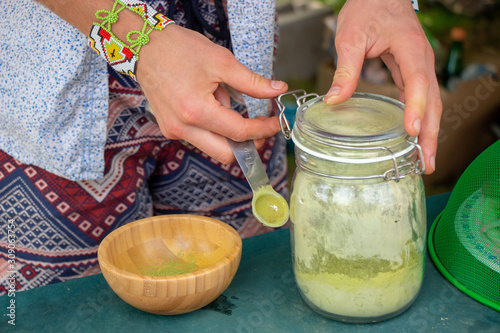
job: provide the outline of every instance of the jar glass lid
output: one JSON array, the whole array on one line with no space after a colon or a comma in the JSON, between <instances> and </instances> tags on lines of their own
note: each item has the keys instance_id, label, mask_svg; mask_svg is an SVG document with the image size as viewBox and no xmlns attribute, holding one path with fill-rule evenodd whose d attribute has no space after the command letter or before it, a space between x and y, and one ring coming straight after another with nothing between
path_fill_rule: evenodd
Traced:
<instances>
[{"instance_id":1,"label":"jar glass lid","mask_svg":"<svg viewBox=\"0 0 500 333\"><path fill-rule=\"evenodd\" d=\"M379 95L366 93L354 93L351 98L344 102L336 105L327 105L324 101L324 97L301 89L282 94L277 99L277 104L280 110L280 123L283 135L294 142L297 155L297 160L302 159L310 165L321 166L323 161L330 161L359 166L363 164L380 163L385 164L390 163L394 167L381 175L359 177L355 179L382 177L386 180L393 179L398 181L407 174L414 172L421 174L425 172L422 150L418 144L418 138L409 136L404 129L404 104L391 98ZM298 107L295 122L292 131L284 114L286 107L282 99L290 96L295 98ZM387 176L393 172L394 176Z\"/></svg>"},{"instance_id":2,"label":"jar glass lid","mask_svg":"<svg viewBox=\"0 0 500 333\"><path fill-rule=\"evenodd\" d=\"M297 147L313 156L328 160L346 163L371 163L380 161L391 160L411 152L416 148L417 138L408 136L404 128L404 104L391 98L379 95L364 93L354 93L352 97L343 103L335 105L329 105L324 102L324 96L317 96L301 104L304 99L313 94L305 95L297 99L299 106L297 110L295 124L290 136Z\"/></svg>"},{"instance_id":3,"label":"jar glass lid","mask_svg":"<svg viewBox=\"0 0 500 333\"><path fill-rule=\"evenodd\" d=\"M307 102L298 110L296 123L299 130L305 135L316 141L327 142L339 142L353 144L359 143L364 145L370 142L378 142L398 138L405 135L403 120L403 104L395 100L383 96L359 93L355 93L351 98L341 104L333 105L326 104L322 97Z\"/></svg>"}]
</instances>

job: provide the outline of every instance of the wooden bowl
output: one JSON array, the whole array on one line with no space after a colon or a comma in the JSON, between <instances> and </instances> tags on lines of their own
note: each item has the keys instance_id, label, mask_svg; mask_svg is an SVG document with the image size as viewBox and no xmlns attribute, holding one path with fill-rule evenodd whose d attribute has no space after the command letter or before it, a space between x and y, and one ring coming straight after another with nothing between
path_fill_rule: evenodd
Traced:
<instances>
[{"instance_id":1,"label":"wooden bowl","mask_svg":"<svg viewBox=\"0 0 500 333\"><path fill-rule=\"evenodd\" d=\"M110 233L101 243L98 250L98 258L101 270L107 282L116 294L129 304L144 311L156 314L173 315L194 311L212 302L229 286L238 268L241 259L242 243L240 235L230 226L218 220L206 217L193 215L166 215L139 220L123 226ZM152 269L161 268L168 271L169 276L153 276ZM173 269L171 263L184 263L182 267L178 266Z\"/></svg>"}]
</instances>

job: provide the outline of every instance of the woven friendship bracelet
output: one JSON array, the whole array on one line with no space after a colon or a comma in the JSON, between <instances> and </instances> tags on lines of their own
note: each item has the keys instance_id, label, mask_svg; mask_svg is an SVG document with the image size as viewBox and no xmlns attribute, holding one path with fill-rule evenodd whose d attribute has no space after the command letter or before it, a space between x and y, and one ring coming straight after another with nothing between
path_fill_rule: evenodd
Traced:
<instances>
[{"instance_id":1,"label":"woven friendship bracelet","mask_svg":"<svg viewBox=\"0 0 500 333\"><path fill-rule=\"evenodd\" d=\"M110 64L113 69L120 73L129 75L136 81L136 69L139 58L139 52L142 46L148 44L150 33L154 30L162 30L169 24L174 23L174 21L166 17L143 2L135 0L115 0L111 10L98 10L94 16L103 22L94 22L89 35L89 46L93 49ZM118 21L119 13L125 9L130 10L141 16L144 20L144 24L141 31L137 30L130 31L126 36L128 44L117 38L112 31L112 25Z\"/></svg>"}]
</instances>

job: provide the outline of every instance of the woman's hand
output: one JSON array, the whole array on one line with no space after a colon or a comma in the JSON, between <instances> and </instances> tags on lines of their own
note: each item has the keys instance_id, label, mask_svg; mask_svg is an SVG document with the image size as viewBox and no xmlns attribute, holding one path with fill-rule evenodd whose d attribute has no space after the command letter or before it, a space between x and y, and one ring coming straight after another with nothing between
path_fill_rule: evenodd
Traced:
<instances>
[{"instance_id":1,"label":"woman's hand","mask_svg":"<svg viewBox=\"0 0 500 333\"><path fill-rule=\"evenodd\" d=\"M437 140L442 110L442 105L439 88L435 72L433 51L428 41L409 0L374 0L369 2L361 0L348 0L339 13L336 39L335 43L338 56L337 67L332 86L325 99L328 104L337 104L349 98L355 90L365 58L374 58L380 56L391 72L394 80L400 91L400 101L405 103L404 125L407 133L412 136L418 136L423 152L427 175L435 170L435 159L437 147Z\"/></svg>"},{"instance_id":2,"label":"woman's hand","mask_svg":"<svg viewBox=\"0 0 500 333\"><path fill-rule=\"evenodd\" d=\"M161 31L153 31L149 36L149 43L141 47L136 72L137 79L156 117L162 133L169 139L184 139L223 164L234 161L234 156L225 137L238 141L255 140L257 145L262 144L264 139L276 134L280 129L278 117L247 119L228 108L230 101L228 94L219 84L224 84L242 93L257 98L273 98L287 91L286 83L279 81L272 81L254 73L237 61L230 51L213 43L200 33L171 24ZM92 27L97 10L111 10L114 0L38 0L48 8L87 35ZM113 33L121 40L125 40L128 32L143 26L144 22L140 16L128 10L122 10L117 22L113 24Z\"/></svg>"},{"instance_id":3,"label":"woman's hand","mask_svg":"<svg viewBox=\"0 0 500 333\"><path fill-rule=\"evenodd\" d=\"M229 96L221 84L227 85L240 92L256 98L271 98L286 92L287 86L284 82L272 81L254 73L237 61L230 51L213 43L201 34L175 25L169 25L162 31L152 33L150 43L142 48L137 70L137 79L156 117L162 133L169 139L184 139L220 162L227 163L234 161L234 156L227 142L226 137L236 141L243 141L251 139L264 139L277 133L280 129L278 117L247 119L229 108Z\"/></svg>"}]
</instances>

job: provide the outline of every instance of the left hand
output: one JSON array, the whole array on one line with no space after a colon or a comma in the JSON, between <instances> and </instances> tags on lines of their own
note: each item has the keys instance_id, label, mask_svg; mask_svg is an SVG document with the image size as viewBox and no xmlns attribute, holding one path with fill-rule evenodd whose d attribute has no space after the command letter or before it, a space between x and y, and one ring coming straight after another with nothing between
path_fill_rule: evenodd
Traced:
<instances>
[{"instance_id":1,"label":"left hand","mask_svg":"<svg viewBox=\"0 0 500 333\"><path fill-rule=\"evenodd\" d=\"M338 17L336 38L335 43L338 57L336 70L332 85L324 100L329 104L336 104L347 100L355 91L365 57L366 59L380 57L391 71L394 80L400 92L400 101L405 103L404 126L409 135L419 137L419 143L422 148L426 167L426 175L434 172L437 147L437 140L442 110L442 106L439 87L435 72L434 54L411 4L411 0L373 0L368 2L363 0L347 0L340 12Z\"/></svg>"},{"instance_id":2,"label":"left hand","mask_svg":"<svg viewBox=\"0 0 500 333\"><path fill-rule=\"evenodd\" d=\"M216 160L224 164L232 163L235 159L226 137L238 142L254 140L258 148L268 138L279 132L280 128L278 117L269 117L245 118L230 108L230 98L223 85L255 98L273 98L287 91L286 83L279 81L273 81L255 73L240 63L229 50L212 42L201 33L171 24L161 31L151 33L151 42L141 50L141 58L137 70L137 78L143 92L153 111L163 135L167 138L175 140L185 140Z\"/></svg>"}]
</instances>

